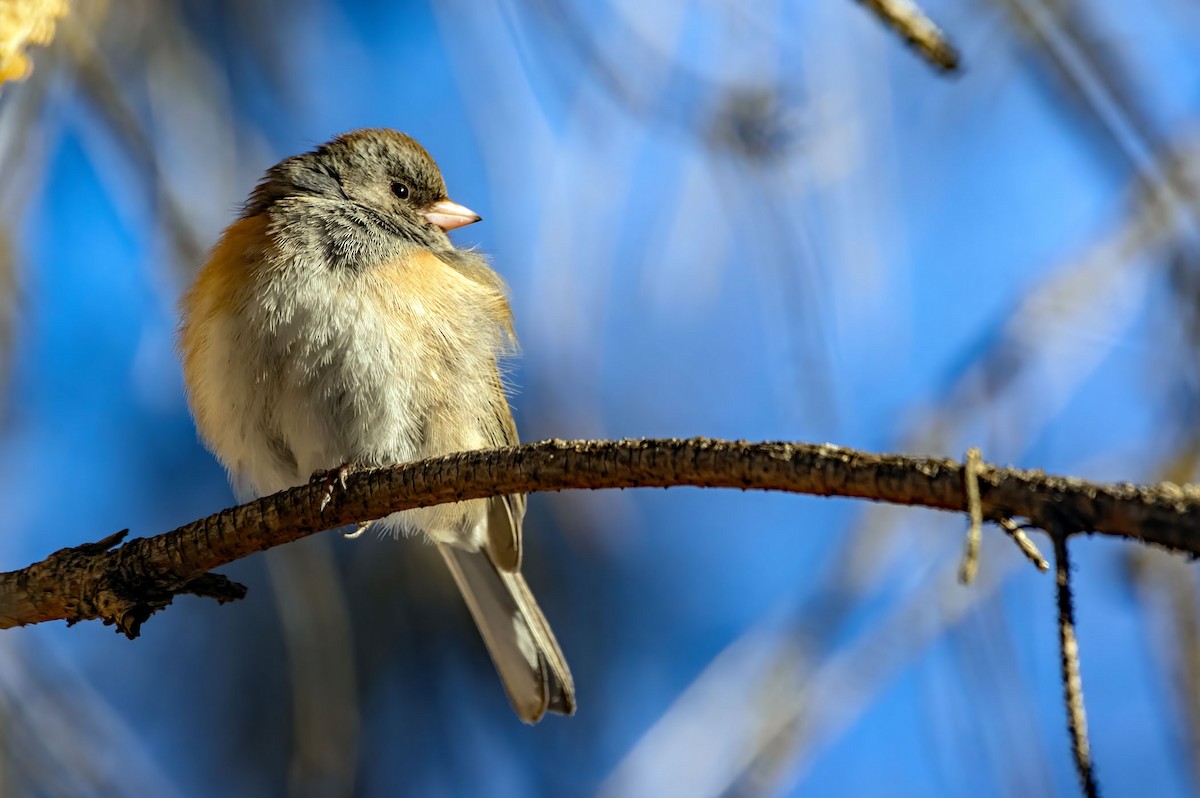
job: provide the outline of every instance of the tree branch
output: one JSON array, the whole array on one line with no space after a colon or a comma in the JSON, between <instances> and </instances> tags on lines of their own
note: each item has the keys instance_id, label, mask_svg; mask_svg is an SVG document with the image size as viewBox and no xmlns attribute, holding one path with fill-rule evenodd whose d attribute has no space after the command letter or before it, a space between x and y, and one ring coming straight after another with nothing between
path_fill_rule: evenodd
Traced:
<instances>
[{"instance_id":1,"label":"tree branch","mask_svg":"<svg viewBox=\"0 0 1200 798\"><path fill-rule=\"evenodd\" d=\"M1064 701L1073 756L1081 789L1086 798L1098 798L1099 791L1090 750L1083 690L1070 575L1071 570L1066 531L1060 526L1049 528L1053 540L1056 569L1056 597L1060 651L1060 668Z\"/></svg>"},{"instance_id":2,"label":"tree branch","mask_svg":"<svg viewBox=\"0 0 1200 798\"><path fill-rule=\"evenodd\" d=\"M404 465L354 472L322 512L325 483L312 483L220 512L155 537L135 539L110 550L119 537L60 551L22 570L0 573L0 629L58 619L70 622L99 618L133 638L148 617L181 593L195 593L226 601L242 597L245 588L209 571L247 556L324 530L383 517L393 512L454 501L508 494L563 490L685 486L737 488L859 498L959 512L968 511L962 463L948 459L872 454L830 445L731 442L698 438L685 440L549 441L498 450L461 453ZM1044 529L1068 519L1070 528L1129 538L1200 556L1200 488L1165 483L1157 486L1108 485L979 463L977 477L984 519L992 521L1019 516Z\"/></svg>"}]
</instances>

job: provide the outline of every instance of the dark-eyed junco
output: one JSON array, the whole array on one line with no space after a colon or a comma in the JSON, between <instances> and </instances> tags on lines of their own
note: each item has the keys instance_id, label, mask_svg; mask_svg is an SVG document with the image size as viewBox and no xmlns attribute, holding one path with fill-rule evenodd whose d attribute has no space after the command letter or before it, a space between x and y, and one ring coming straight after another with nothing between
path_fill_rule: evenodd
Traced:
<instances>
[{"instance_id":1,"label":"dark-eyed junco","mask_svg":"<svg viewBox=\"0 0 1200 798\"><path fill-rule=\"evenodd\" d=\"M516 348L505 284L480 254L454 248L446 232L480 220L474 212L449 200L440 170L429 154L411 137L385 128L352 132L270 168L182 300L181 348L190 403L201 437L225 466L241 501L303 484L316 472L400 463L454 452L516 444L518 439L498 368L498 359ZM525 496L516 495L408 511L374 522L381 529L420 531L439 548L481 632L518 716L536 723L547 710L570 715L576 709L572 678L551 630L520 572Z\"/></svg>"}]
</instances>

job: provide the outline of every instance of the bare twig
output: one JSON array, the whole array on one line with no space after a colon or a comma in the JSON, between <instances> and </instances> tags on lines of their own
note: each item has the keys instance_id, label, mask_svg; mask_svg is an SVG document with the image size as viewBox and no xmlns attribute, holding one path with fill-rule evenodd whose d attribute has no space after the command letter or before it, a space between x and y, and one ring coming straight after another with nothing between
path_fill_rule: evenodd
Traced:
<instances>
[{"instance_id":1,"label":"bare twig","mask_svg":"<svg viewBox=\"0 0 1200 798\"><path fill-rule=\"evenodd\" d=\"M1010 518L1002 518L997 521L1002 529L1006 532L1028 560L1040 570L1044 572L1049 570L1049 564L1038 548L1025 532L1025 527Z\"/></svg>"},{"instance_id":2,"label":"bare twig","mask_svg":"<svg viewBox=\"0 0 1200 798\"><path fill-rule=\"evenodd\" d=\"M1053 537L1056 571L1056 588L1061 671L1065 706L1068 720L1068 728L1072 743L1072 751L1082 789L1087 798L1094 798L1099 795L1091 757L1079 660L1079 652L1075 629L1073 602L1070 580L1070 564L1067 543L1067 533L1061 524L1056 524L1048 529Z\"/></svg>"},{"instance_id":3,"label":"bare twig","mask_svg":"<svg viewBox=\"0 0 1200 798\"><path fill-rule=\"evenodd\" d=\"M970 523L959 575L960 582L966 586L972 583L978 570L979 552L982 540L983 511L981 503L978 477L982 462L981 450L973 446L968 450L963 472L966 499Z\"/></svg>"},{"instance_id":4,"label":"bare twig","mask_svg":"<svg viewBox=\"0 0 1200 798\"><path fill-rule=\"evenodd\" d=\"M905 39L926 61L944 72L956 72L959 67L959 54L940 29L913 0L857 0L869 9L882 21Z\"/></svg>"},{"instance_id":5,"label":"bare twig","mask_svg":"<svg viewBox=\"0 0 1200 798\"><path fill-rule=\"evenodd\" d=\"M964 513L963 464L950 459L872 454L830 445L734 442L697 438L685 440L551 441L497 450L466 452L398 466L356 472L323 513L319 508L326 486L315 482L221 512L156 537L135 539L112 551L62 550L20 571L0 573L0 628L62 619L71 622L100 618L133 638L146 618L185 591L225 600L239 597L244 588L207 572L247 556L321 531L418 507L507 494L572 489L690 486L774 490L815 495L853 497ZM1139 540L1190 553L1200 553L1200 490L1165 483L1157 486L1109 485L981 464L978 476L984 518L1020 516L1045 529L1062 517L1074 519L1076 529Z\"/></svg>"}]
</instances>

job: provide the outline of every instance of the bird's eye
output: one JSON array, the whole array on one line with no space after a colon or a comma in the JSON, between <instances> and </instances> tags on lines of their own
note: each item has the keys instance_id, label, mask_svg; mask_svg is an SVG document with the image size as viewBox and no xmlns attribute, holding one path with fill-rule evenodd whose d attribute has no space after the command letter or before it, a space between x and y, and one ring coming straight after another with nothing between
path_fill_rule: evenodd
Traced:
<instances>
[{"instance_id":1,"label":"bird's eye","mask_svg":"<svg viewBox=\"0 0 1200 798\"><path fill-rule=\"evenodd\" d=\"M405 200L409 198L410 192L409 188L406 184L399 182L393 182L391 185L391 189L393 194L400 199Z\"/></svg>"}]
</instances>

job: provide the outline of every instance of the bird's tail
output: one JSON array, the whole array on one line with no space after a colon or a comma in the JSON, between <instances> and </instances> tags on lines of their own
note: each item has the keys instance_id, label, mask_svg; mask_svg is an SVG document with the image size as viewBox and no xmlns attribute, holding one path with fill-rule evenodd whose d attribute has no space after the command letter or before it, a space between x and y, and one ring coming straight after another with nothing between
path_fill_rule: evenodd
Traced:
<instances>
[{"instance_id":1,"label":"bird's tail","mask_svg":"<svg viewBox=\"0 0 1200 798\"><path fill-rule=\"evenodd\" d=\"M516 713L525 722L534 723L540 720L546 711L567 715L573 714L575 709L574 683L564 658L545 618L520 572L499 570L485 550L472 551L445 544L437 545L453 576L483 637Z\"/></svg>"}]
</instances>

